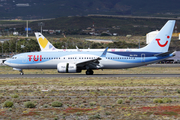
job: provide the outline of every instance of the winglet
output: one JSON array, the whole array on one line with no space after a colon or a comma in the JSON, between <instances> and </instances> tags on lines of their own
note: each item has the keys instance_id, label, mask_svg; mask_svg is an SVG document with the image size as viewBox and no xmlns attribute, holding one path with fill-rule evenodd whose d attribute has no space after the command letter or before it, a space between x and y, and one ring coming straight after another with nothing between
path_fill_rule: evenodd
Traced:
<instances>
[{"instance_id":1,"label":"winglet","mask_svg":"<svg viewBox=\"0 0 180 120\"><path fill-rule=\"evenodd\" d=\"M80 52L80 49L76 46L77 51Z\"/></svg>"},{"instance_id":2,"label":"winglet","mask_svg":"<svg viewBox=\"0 0 180 120\"><path fill-rule=\"evenodd\" d=\"M108 50L108 46L104 51L100 57L106 57L107 52Z\"/></svg>"}]
</instances>

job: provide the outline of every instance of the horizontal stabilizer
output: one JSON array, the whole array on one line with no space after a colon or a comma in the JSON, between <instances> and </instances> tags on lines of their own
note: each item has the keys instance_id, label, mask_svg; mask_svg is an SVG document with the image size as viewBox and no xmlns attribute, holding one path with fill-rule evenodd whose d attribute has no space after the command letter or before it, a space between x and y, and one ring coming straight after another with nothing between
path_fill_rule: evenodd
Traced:
<instances>
[{"instance_id":1,"label":"horizontal stabilizer","mask_svg":"<svg viewBox=\"0 0 180 120\"><path fill-rule=\"evenodd\" d=\"M173 55L174 57L176 52L175 50L173 53L171 52L167 52L159 54L157 54L153 55L159 57L157 56L161 57L159 56L165 56L171 54L172 53Z\"/></svg>"}]
</instances>

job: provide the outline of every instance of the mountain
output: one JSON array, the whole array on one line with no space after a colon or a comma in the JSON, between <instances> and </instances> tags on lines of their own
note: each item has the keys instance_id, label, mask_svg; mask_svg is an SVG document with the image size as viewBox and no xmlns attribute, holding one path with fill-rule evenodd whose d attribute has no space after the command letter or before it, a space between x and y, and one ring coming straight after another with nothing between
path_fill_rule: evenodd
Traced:
<instances>
[{"instance_id":1,"label":"mountain","mask_svg":"<svg viewBox=\"0 0 180 120\"><path fill-rule=\"evenodd\" d=\"M155 1L149 0L100 0L1 0L0 3L0 19L5 18L12 19L16 18L23 19L27 19L48 18L53 18L65 16L84 16L90 14L101 14L120 15L143 15L147 16L151 15L155 16L166 15L179 15L180 13L180 9L179 4L180 0L157 0Z\"/></svg>"},{"instance_id":2,"label":"mountain","mask_svg":"<svg viewBox=\"0 0 180 120\"><path fill-rule=\"evenodd\" d=\"M94 17L90 16L86 16L80 17L75 16L73 17L61 17L54 19L50 20L46 20L42 21L44 24L43 29L46 30L60 30L65 33L68 34L73 34L75 35L80 34L84 34L84 32L83 31L88 29L94 25L94 27L97 32L100 31L105 31L109 30L109 32L113 33L117 33L120 35L129 35L127 34L134 35L145 35L149 32L151 31L160 30L162 27L167 21L167 19L156 19L148 18L150 19L144 18L129 18L123 17L125 18L107 17L102 17L98 16ZM33 30L36 31L40 31L40 26L38 26L38 23L41 21L33 21L35 22L30 22L28 26ZM26 24L20 25L14 27L16 28L25 28L26 26ZM178 26L180 26L180 21L178 20L177 19L176 24ZM180 27L177 27L176 26L176 30L179 31L180 31Z\"/></svg>"}]
</instances>

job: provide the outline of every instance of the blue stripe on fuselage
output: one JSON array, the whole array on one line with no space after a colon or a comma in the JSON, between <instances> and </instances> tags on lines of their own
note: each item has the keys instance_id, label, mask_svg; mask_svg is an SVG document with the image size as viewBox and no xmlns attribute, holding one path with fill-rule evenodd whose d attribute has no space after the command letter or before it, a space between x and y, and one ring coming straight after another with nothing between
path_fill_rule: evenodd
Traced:
<instances>
[{"instance_id":1,"label":"blue stripe on fuselage","mask_svg":"<svg viewBox=\"0 0 180 120\"><path fill-rule=\"evenodd\" d=\"M132 51L128 52L107 52L110 53L123 56L128 57L142 57L140 56L145 55L145 57L152 57L156 54L160 54L161 53L149 52L135 52Z\"/></svg>"}]
</instances>

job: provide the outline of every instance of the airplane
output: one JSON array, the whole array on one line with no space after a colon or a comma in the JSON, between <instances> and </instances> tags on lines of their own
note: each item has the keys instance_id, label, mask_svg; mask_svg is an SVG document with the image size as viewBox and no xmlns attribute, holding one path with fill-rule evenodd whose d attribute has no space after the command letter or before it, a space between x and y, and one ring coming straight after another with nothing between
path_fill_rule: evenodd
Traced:
<instances>
[{"instance_id":1,"label":"airplane","mask_svg":"<svg viewBox=\"0 0 180 120\"><path fill-rule=\"evenodd\" d=\"M76 49L58 49L53 46L40 32L35 32L35 35L38 43L40 47L41 51L60 51L67 52L71 51L69 52L76 51L80 52L85 51L99 51L103 52L105 50L103 49L89 49L91 48L85 49L79 49L76 45ZM120 49L108 49L108 51L120 51Z\"/></svg>"},{"instance_id":2,"label":"airplane","mask_svg":"<svg viewBox=\"0 0 180 120\"><path fill-rule=\"evenodd\" d=\"M31 52L23 53L15 55L11 58L5 61L4 64L11 67L15 70L19 70L20 71L20 75L23 75L23 69L56 69L60 73L79 73L83 70L86 70L86 75L93 75L93 70L98 69L121 69L137 67L158 62L171 57L175 55L175 52L168 52L169 47L175 23L175 20L169 20L162 28L155 38L153 39L151 43L144 47L139 49L122 49L119 51L108 51L108 48L104 49L104 51L84 51L80 52L76 51L69 52L55 51L49 51Z\"/></svg>"},{"instance_id":3,"label":"airplane","mask_svg":"<svg viewBox=\"0 0 180 120\"><path fill-rule=\"evenodd\" d=\"M103 53L104 49L79 49L76 45L76 49L58 49L53 46L40 32L35 32L35 35L38 43L40 47L41 51L65 51L63 52L72 51L76 51L80 52L85 51L102 51Z\"/></svg>"}]
</instances>

